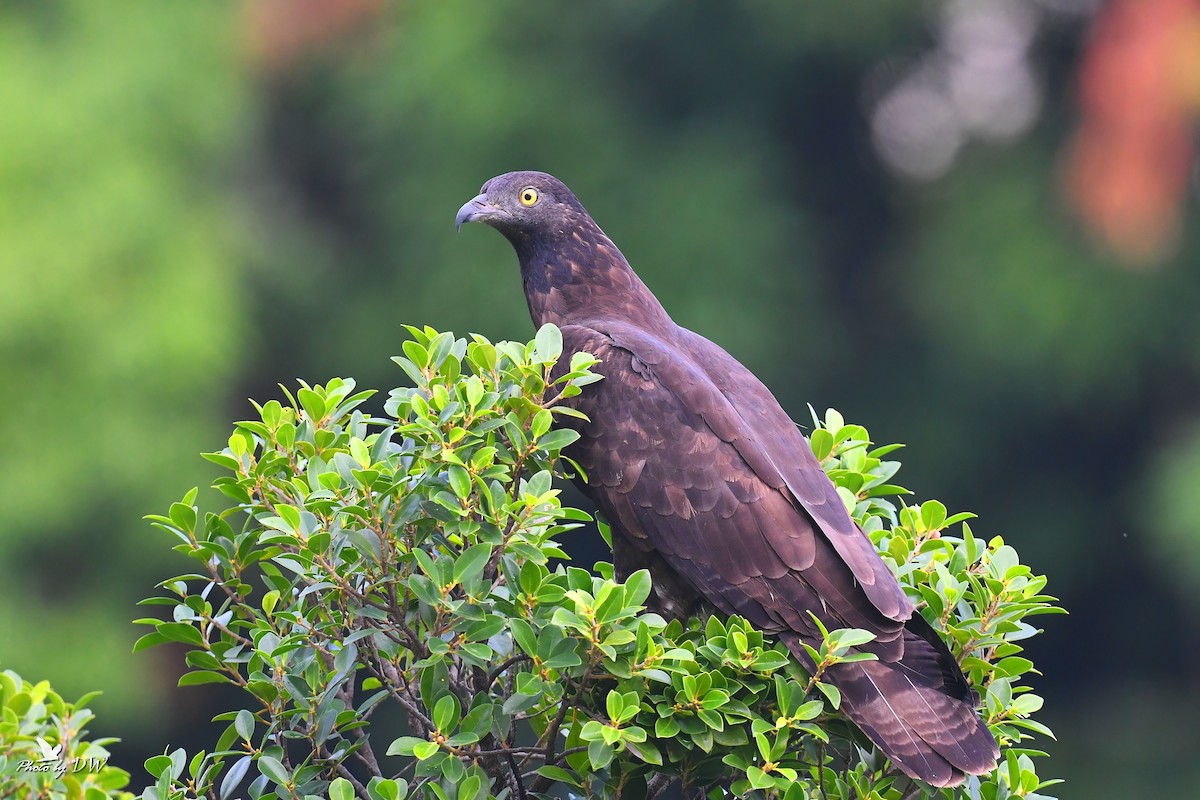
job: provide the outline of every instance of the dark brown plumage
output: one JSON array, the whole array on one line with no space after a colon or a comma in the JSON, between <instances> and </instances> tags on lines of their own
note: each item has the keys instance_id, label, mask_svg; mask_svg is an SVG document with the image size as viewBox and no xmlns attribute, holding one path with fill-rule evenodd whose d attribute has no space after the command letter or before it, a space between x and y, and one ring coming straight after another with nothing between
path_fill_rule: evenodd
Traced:
<instances>
[{"instance_id":1,"label":"dark brown plumage","mask_svg":"<svg viewBox=\"0 0 1200 800\"><path fill-rule=\"evenodd\" d=\"M621 578L642 567L652 570L656 609L680 618L707 609L740 616L784 640L801 661L809 661L799 642L820 639L809 612L830 628L855 627L872 631L877 639L863 647L879 660L839 665L826 673L842 692L844 712L907 774L941 787L993 769L998 755L996 743L976 713L972 693L947 647L909 602L900 585L852 519L794 423L759 379L717 345L676 324L567 187L545 172L515 172L492 179L459 211L457 223L479 220L499 230L515 247L534 325L552 322L563 330L565 366L574 351L593 353L605 378L572 401L591 421L579 424L580 439L567 451L587 472L586 491L612 525L616 571Z\"/></svg>"}]
</instances>

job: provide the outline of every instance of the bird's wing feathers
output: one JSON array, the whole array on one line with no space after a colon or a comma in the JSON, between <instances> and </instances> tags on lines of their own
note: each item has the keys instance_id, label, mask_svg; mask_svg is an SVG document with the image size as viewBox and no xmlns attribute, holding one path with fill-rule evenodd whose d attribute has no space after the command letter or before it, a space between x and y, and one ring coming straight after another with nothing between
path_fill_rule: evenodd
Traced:
<instances>
[{"instance_id":1,"label":"bird's wing feathers","mask_svg":"<svg viewBox=\"0 0 1200 800\"><path fill-rule=\"evenodd\" d=\"M763 484L791 496L816 523L816 528L844 562L867 597L883 616L899 621L907 619L914 609L868 538L851 519L833 484L829 481L797 426L785 413L769 390L747 369L717 345L690 331L679 329L681 341L667 343L635 327L606 323L604 333L620 348L648 366L662 390L672 394L689 412L700 416L714 435L733 446L744 463Z\"/></svg>"},{"instance_id":2,"label":"bird's wing feathers","mask_svg":"<svg viewBox=\"0 0 1200 800\"><path fill-rule=\"evenodd\" d=\"M852 520L834 486L828 479L797 426L785 413L769 390L744 366L721 348L698 334L684 330L683 334L697 361L746 426L755 432L753 447L761 449L761 459L768 463L768 482L781 482L814 519L818 527L850 569L866 595L885 617L896 620L906 619L913 613L913 607L870 541Z\"/></svg>"},{"instance_id":3,"label":"bird's wing feathers","mask_svg":"<svg viewBox=\"0 0 1200 800\"><path fill-rule=\"evenodd\" d=\"M818 463L783 462L766 440L792 435L806 454L810 450L792 425L758 409L761 404L724 393L692 356L689 343L669 343L630 326L605 322L594 327L564 326L564 340L569 350L587 350L600 358L605 379L580 398L580 408L597 421L581 426L583 437L574 452L600 491L592 494L624 535L658 552L724 613L739 613L766 630L815 633L808 611L837 627L863 627L877 632L880 657L899 656L899 633L912 608L892 576L883 581L876 570L888 570L849 518L836 493L818 503L799 497L789 484L806 485L805 468L821 472ZM844 530L825 530L836 517L825 506L832 504L842 511ZM884 591L882 602L872 597L859 572ZM864 557L861 546L840 541L850 536L862 540L877 564ZM755 416L747 421L739 405ZM768 407L779 410L772 397Z\"/></svg>"},{"instance_id":4,"label":"bird's wing feathers","mask_svg":"<svg viewBox=\"0 0 1200 800\"><path fill-rule=\"evenodd\" d=\"M725 614L739 614L761 629L779 634L799 658L807 658L799 642L817 637L809 611L828 626L870 629L878 638L864 647L880 660L837 665L826 674L842 691L845 713L906 772L941 787L961 782L964 772L979 773L992 769L999 750L974 710L972 693L946 646L913 608L865 535L854 525L799 432L756 378L720 349L698 338L672 343L624 325L606 322L561 328L568 351L584 350L597 356L604 379L575 400L589 418L570 454L586 468L590 493L625 542L614 539L614 547L631 546L643 549L647 566L664 560L690 587L667 575L669 586L696 591Z\"/></svg>"}]
</instances>

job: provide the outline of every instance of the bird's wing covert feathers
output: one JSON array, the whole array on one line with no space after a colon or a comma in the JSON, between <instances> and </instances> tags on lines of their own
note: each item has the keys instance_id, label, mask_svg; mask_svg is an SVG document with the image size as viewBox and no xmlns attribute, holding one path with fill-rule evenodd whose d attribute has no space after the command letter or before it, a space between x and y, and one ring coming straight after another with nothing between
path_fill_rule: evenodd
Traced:
<instances>
[{"instance_id":1,"label":"bird's wing covert feathers","mask_svg":"<svg viewBox=\"0 0 1200 800\"><path fill-rule=\"evenodd\" d=\"M741 614L764 629L815 633L808 611L837 627L862 627L878 632L877 649L894 644L913 607L868 540L852 522L835 491L819 496L813 487L828 482L800 433L768 394L766 400L724 392L696 360L693 342L671 344L629 325L605 321L594 326L568 325L562 328L567 350L587 350L602 359L598 369L606 378L581 396L580 409L602 423L581 424L582 441L576 447L591 481L608 490L594 493L614 525L637 545L656 550L723 612ZM808 463L774 452L769 441L786 437L810 457ZM700 353L714 362L717 355Z\"/></svg>"}]
</instances>

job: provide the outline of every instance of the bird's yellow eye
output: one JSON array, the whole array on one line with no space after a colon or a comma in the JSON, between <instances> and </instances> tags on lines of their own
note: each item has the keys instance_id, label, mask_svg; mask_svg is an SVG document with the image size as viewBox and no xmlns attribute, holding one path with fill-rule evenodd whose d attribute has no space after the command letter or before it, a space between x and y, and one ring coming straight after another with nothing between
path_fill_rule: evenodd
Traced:
<instances>
[{"instance_id":1,"label":"bird's yellow eye","mask_svg":"<svg viewBox=\"0 0 1200 800\"><path fill-rule=\"evenodd\" d=\"M525 206L533 206L538 200L539 196L537 190L532 187L527 187L520 191L520 202Z\"/></svg>"}]
</instances>

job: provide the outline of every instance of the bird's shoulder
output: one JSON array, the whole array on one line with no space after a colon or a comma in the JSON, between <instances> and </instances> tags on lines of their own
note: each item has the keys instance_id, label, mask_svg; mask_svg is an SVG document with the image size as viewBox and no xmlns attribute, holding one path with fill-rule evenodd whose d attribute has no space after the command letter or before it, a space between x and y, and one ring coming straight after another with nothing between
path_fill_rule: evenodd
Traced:
<instances>
[{"instance_id":1,"label":"bird's shoulder","mask_svg":"<svg viewBox=\"0 0 1200 800\"><path fill-rule=\"evenodd\" d=\"M794 466L821 470L807 445L804 436L767 387L754 374L721 347L697 333L673 324L658 328L647 328L622 320L605 319L562 328L566 346L591 352L602 360L608 378L642 385L643 392L657 391L672 396L689 411L702 417L715 434L727 442L744 444L750 452L743 454L760 478L777 488L785 488L781 466L757 456L768 456L772 451ZM814 480L811 486L798 481L796 488L803 489L801 502L821 503L829 501L824 480Z\"/></svg>"},{"instance_id":2,"label":"bird's shoulder","mask_svg":"<svg viewBox=\"0 0 1200 800\"><path fill-rule=\"evenodd\" d=\"M621 320L599 320L563 328L564 342L569 349L589 351L600 359L607 384L602 390L610 402L633 402L639 413L623 416L622 424L654 423L653 415L687 419L690 426L733 446L747 470L768 486L792 497L807 508L834 503L841 509L841 501L820 468L801 433L765 386L747 369L717 345L699 335L673 324L667 329L649 329Z\"/></svg>"}]
</instances>

